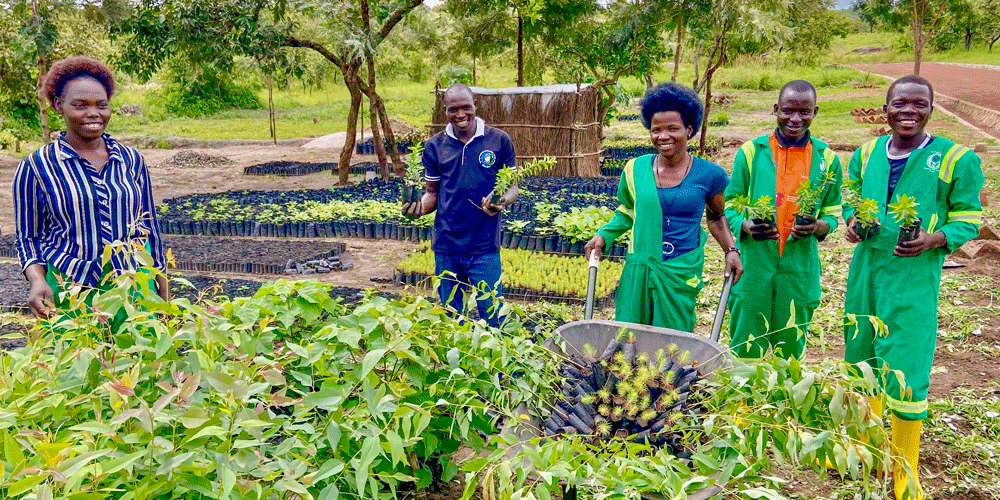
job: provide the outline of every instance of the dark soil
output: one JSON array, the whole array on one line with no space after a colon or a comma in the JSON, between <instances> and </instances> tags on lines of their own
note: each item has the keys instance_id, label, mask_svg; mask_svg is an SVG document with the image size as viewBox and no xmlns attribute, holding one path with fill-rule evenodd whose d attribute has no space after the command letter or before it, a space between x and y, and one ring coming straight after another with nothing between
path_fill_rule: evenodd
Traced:
<instances>
[{"instance_id":1,"label":"dark soil","mask_svg":"<svg viewBox=\"0 0 1000 500\"><path fill-rule=\"evenodd\" d=\"M185 263L222 264L240 264L249 263L284 266L289 259L298 262L344 254L344 243L315 240L229 238L169 235L163 235L164 249L171 249L179 268L190 268Z\"/></svg>"}]
</instances>

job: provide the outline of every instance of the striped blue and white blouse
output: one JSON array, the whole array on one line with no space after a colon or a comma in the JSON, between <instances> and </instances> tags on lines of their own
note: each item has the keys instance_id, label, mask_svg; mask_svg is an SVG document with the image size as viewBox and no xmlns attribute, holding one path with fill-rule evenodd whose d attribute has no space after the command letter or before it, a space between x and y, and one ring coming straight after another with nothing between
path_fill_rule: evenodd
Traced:
<instances>
[{"instance_id":1,"label":"striped blue and white blouse","mask_svg":"<svg viewBox=\"0 0 1000 500\"><path fill-rule=\"evenodd\" d=\"M57 140L43 146L23 160L16 171L13 183L13 194L17 227L17 242L23 271L33 264L51 265L78 283L94 287L102 278L102 254L106 246L116 241L144 244L148 242L155 267L165 269L163 251L148 172L144 159L136 150L122 145L105 133L104 138L109 156L108 162L99 175L61 136ZM135 265L118 252L114 252L110 263L117 271L131 268Z\"/></svg>"}]
</instances>

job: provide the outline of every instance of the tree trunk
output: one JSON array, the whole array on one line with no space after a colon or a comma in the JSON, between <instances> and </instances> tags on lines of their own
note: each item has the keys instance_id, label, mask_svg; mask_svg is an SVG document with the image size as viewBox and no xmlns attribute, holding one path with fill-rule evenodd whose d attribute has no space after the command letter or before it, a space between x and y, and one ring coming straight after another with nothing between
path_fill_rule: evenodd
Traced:
<instances>
[{"instance_id":1,"label":"tree trunk","mask_svg":"<svg viewBox=\"0 0 1000 500\"><path fill-rule=\"evenodd\" d=\"M970 29L966 29L965 34L965 50L968 50L967 51L971 50L971 43L973 35L973 33Z\"/></svg>"},{"instance_id":2,"label":"tree trunk","mask_svg":"<svg viewBox=\"0 0 1000 500\"><path fill-rule=\"evenodd\" d=\"M517 50L517 79L516 86L521 87L523 86L524 79L523 54L523 18L518 14L518 27Z\"/></svg>"},{"instance_id":3,"label":"tree trunk","mask_svg":"<svg viewBox=\"0 0 1000 500\"><path fill-rule=\"evenodd\" d=\"M699 64L700 54L702 47L702 42L700 39L697 44L693 62L694 76L692 88L696 88L698 86L700 78L699 77Z\"/></svg>"},{"instance_id":4,"label":"tree trunk","mask_svg":"<svg viewBox=\"0 0 1000 500\"><path fill-rule=\"evenodd\" d=\"M682 8L679 13L679 17L677 23L677 38L674 59L674 66L671 79L671 82L676 82L678 75L681 56L682 43L684 27L684 13Z\"/></svg>"},{"instance_id":5,"label":"tree trunk","mask_svg":"<svg viewBox=\"0 0 1000 500\"><path fill-rule=\"evenodd\" d=\"M924 37L924 13L920 6L922 2L918 0L912 0L912 10L911 25L914 42L914 56L915 54L913 74L919 75L923 50L925 42Z\"/></svg>"},{"instance_id":6,"label":"tree trunk","mask_svg":"<svg viewBox=\"0 0 1000 500\"><path fill-rule=\"evenodd\" d=\"M711 86L711 76L706 76L706 91L704 105L704 114L702 122L699 145L699 156L704 156L707 137L707 131L709 122L708 118L711 106L711 99L712 95Z\"/></svg>"},{"instance_id":7,"label":"tree trunk","mask_svg":"<svg viewBox=\"0 0 1000 500\"><path fill-rule=\"evenodd\" d=\"M351 100L347 122L347 129L344 146L341 152L338 168L339 185L347 185L351 161L355 147L359 112L362 101L362 95L359 77L360 61L351 61L342 68L342 74L346 85L350 94Z\"/></svg>"},{"instance_id":8,"label":"tree trunk","mask_svg":"<svg viewBox=\"0 0 1000 500\"><path fill-rule=\"evenodd\" d=\"M377 116L378 112L377 105L371 96L377 96L376 91L376 82L375 67L373 58L373 54L368 45L365 45L364 51L364 55L367 62L368 80L368 92L366 93L369 99L369 112L372 131L372 138L378 160L380 176L387 181L389 176L386 156L386 151L380 134ZM366 33L371 34L371 30L369 8L368 0L361 0L360 2L363 25Z\"/></svg>"},{"instance_id":9,"label":"tree trunk","mask_svg":"<svg viewBox=\"0 0 1000 500\"><path fill-rule=\"evenodd\" d=\"M1000 40L1000 34L999 32L996 36L991 39L988 48L988 53L992 53L992 49L995 43L999 40Z\"/></svg>"},{"instance_id":10,"label":"tree trunk","mask_svg":"<svg viewBox=\"0 0 1000 500\"><path fill-rule=\"evenodd\" d=\"M273 80L271 74L267 75L268 95L269 121L270 136L271 136L274 145L277 145L276 138L276 126L275 111L273 97Z\"/></svg>"},{"instance_id":11,"label":"tree trunk","mask_svg":"<svg viewBox=\"0 0 1000 500\"><path fill-rule=\"evenodd\" d=\"M476 58L477 57L473 56L472 61L472 84L473 86L477 86L477 71Z\"/></svg>"},{"instance_id":12,"label":"tree trunk","mask_svg":"<svg viewBox=\"0 0 1000 500\"><path fill-rule=\"evenodd\" d=\"M374 94L375 104L378 109L379 120L382 126L382 130L388 144L388 152L392 160L394 171L397 176L403 176L405 172L399 150L397 141L391 128L391 123L387 115L384 99L378 94Z\"/></svg>"},{"instance_id":13,"label":"tree trunk","mask_svg":"<svg viewBox=\"0 0 1000 500\"><path fill-rule=\"evenodd\" d=\"M46 77L47 71L46 63L44 55L40 55L38 61L38 66L39 72L37 80L37 90L36 94L39 106L39 121L41 129L43 143L47 143L51 140L49 127L47 98L44 94L44 82Z\"/></svg>"},{"instance_id":14,"label":"tree trunk","mask_svg":"<svg viewBox=\"0 0 1000 500\"><path fill-rule=\"evenodd\" d=\"M654 83L651 74L647 73L643 73L642 76L645 82L647 90L651 89L654 85Z\"/></svg>"}]
</instances>

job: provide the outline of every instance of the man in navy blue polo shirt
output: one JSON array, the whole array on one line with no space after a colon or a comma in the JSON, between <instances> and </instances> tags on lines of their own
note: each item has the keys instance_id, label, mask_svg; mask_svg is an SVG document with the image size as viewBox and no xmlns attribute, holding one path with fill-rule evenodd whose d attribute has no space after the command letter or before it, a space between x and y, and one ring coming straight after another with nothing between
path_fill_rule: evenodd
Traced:
<instances>
[{"instance_id":1,"label":"man in navy blue polo shirt","mask_svg":"<svg viewBox=\"0 0 1000 500\"><path fill-rule=\"evenodd\" d=\"M464 312L465 294L476 290L479 315L496 328L502 323L498 298L502 296L499 244L500 212L518 198L518 187L514 185L493 205L488 198L494 187L498 170L506 166L516 167L513 142L504 131L485 125L484 120L476 116L475 99L470 87L455 83L444 92L444 103L449 123L445 129L431 138L425 145L422 162L425 168L426 192L420 201L404 205L403 210L408 217L417 217L436 211L433 246L437 275L442 277L439 293L442 302L457 311Z\"/></svg>"}]
</instances>

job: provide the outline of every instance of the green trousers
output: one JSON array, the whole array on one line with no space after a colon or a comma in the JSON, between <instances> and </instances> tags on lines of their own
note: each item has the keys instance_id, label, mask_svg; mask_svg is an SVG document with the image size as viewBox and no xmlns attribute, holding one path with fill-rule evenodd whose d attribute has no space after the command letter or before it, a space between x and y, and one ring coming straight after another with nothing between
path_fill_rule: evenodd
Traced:
<instances>
[{"instance_id":1,"label":"green trousers","mask_svg":"<svg viewBox=\"0 0 1000 500\"><path fill-rule=\"evenodd\" d=\"M753 280L753 276L747 276L734 288L730 304L732 338L729 344L735 356L746 359L762 359L770 348L775 354L787 359L791 357L801 358L804 352L807 328L819 303L819 288L811 285L809 277L790 270L777 271L770 280Z\"/></svg>"},{"instance_id":2,"label":"green trousers","mask_svg":"<svg viewBox=\"0 0 1000 500\"><path fill-rule=\"evenodd\" d=\"M927 394L937 335L937 307L942 258L940 252L928 251L916 257L897 257L886 251L861 244L855 250L848 277L845 304L845 361L849 363L867 362L874 370L890 410L903 420L919 420L927 417ZM869 317L876 317L884 323L886 331L876 332ZM851 315L855 316L853 325Z\"/></svg>"}]
</instances>

